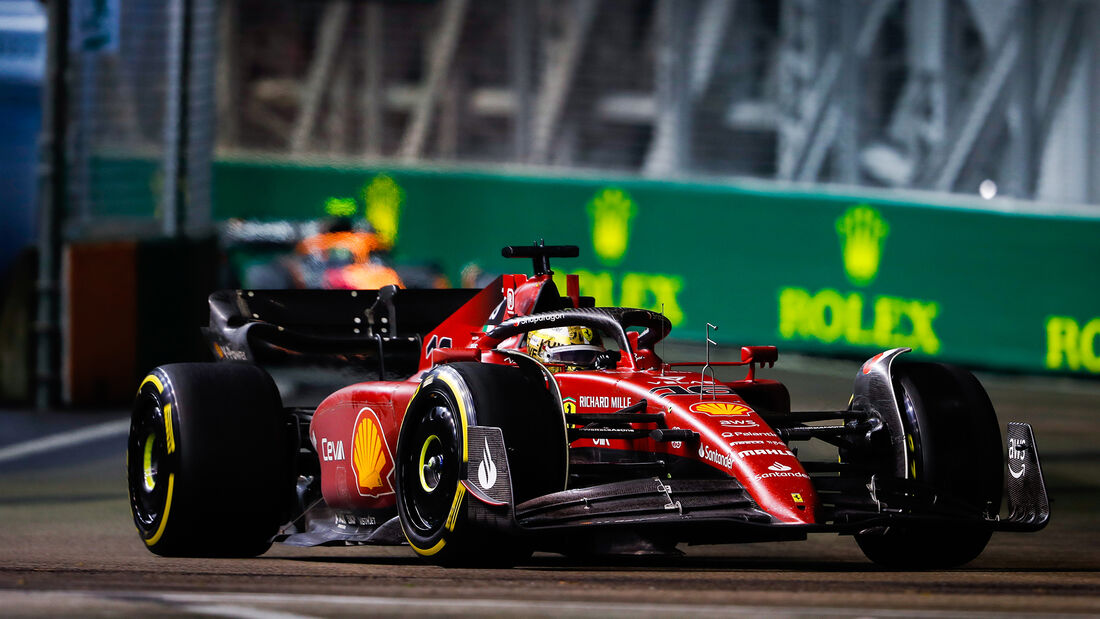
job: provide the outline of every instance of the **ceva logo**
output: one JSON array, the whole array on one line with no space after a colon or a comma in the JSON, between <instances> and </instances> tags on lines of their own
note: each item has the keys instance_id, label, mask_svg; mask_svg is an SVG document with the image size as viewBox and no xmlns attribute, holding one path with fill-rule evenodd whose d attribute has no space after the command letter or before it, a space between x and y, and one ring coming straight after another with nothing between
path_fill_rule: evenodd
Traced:
<instances>
[{"instance_id":1,"label":"ceva logo","mask_svg":"<svg viewBox=\"0 0 1100 619\"><path fill-rule=\"evenodd\" d=\"M851 206L836 220L836 229L840 238L845 271L849 281L858 286L866 286L872 283L877 275L885 238L889 233L889 225L877 210L866 204Z\"/></svg>"},{"instance_id":2,"label":"ceva logo","mask_svg":"<svg viewBox=\"0 0 1100 619\"><path fill-rule=\"evenodd\" d=\"M610 187L602 190L588 203L587 210L592 222L592 238L594 249L601 260L608 265L617 265L625 255L629 241L631 221L637 213L637 206L626 192L617 188Z\"/></svg>"}]
</instances>

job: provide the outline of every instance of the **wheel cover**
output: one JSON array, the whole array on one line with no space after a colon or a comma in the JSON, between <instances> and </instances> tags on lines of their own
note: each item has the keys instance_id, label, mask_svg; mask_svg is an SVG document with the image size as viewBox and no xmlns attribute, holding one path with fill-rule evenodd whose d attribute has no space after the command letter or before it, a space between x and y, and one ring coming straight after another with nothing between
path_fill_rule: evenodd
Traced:
<instances>
[{"instance_id":1,"label":"wheel cover","mask_svg":"<svg viewBox=\"0 0 1100 619\"><path fill-rule=\"evenodd\" d=\"M155 434L150 431L145 440L145 447L143 455L143 468L144 472L143 483L143 489L147 492L151 492L156 488L157 461L154 457L154 452Z\"/></svg>"},{"instance_id":2,"label":"wheel cover","mask_svg":"<svg viewBox=\"0 0 1100 619\"><path fill-rule=\"evenodd\" d=\"M161 516L166 504L168 488L167 483L160 483L169 476L165 466L167 461L166 442L163 430L165 426L164 413L157 398L149 394L143 394L135 406L128 441L127 469L132 512L139 529L150 531Z\"/></svg>"},{"instance_id":3,"label":"wheel cover","mask_svg":"<svg viewBox=\"0 0 1100 619\"><path fill-rule=\"evenodd\" d=\"M426 492L431 493L438 487L442 469L445 464L442 443L437 435L432 434L426 439L420 451L419 468L419 478L422 489Z\"/></svg>"},{"instance_id":4,"label":"wheel cover","mask_svg":"<svg viewBox=\"0 0 1100 619\"><path fill-rule=\"evenodd\" d=\"M447 395L439 391L423 392L424 400L405 422L412 423L408 444L410 448L403 457L399 480L402 490L401 507L407 519L407 524L416 534L427 538L438 534L446 525L460 480L461 451L460 444L461 429L457 408Z\"/></svg>"}]
</instances>

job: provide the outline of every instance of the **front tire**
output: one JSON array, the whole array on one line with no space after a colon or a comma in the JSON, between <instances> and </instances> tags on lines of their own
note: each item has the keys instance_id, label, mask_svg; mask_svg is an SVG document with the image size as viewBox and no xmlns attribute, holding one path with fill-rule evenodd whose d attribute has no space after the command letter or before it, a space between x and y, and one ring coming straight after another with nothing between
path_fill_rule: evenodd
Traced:
<instances>
[{"instance_id":1,"label":"front tire","mask_svg":"<svg viewBox=\"0 0 1100 619\"><path fill-rule=\"evenodd\" d=\"M132 515L141 538L149 550L162 556L256 556L268 550L294 490L287 436L279 394L271 378L257 366L241 363L189 363L159 366L143 380L134 404L127 450L127 472Z\"/></svg>"},{"instance_id":2,"label":"front tire","mask_svg":"<svg viewBox=\"0 0 1100 619\"><path fill-rule=\"evenodd\" d=\"M471 499L461 481L466 479L470 448L468 441L470 425L500 427L506 447L514 503L565 489L568 457L565 427L560 407L539 380L514 367L483 363L453 363L438 367L426 374L403 419L397 448L396 483L398 513L404 534L415 552L430 562L448 566L511 566L529 556L531 551L520 539L508 538L508 533L479 525L467 519L467 504Z\"/></svg>"},{"instance_id":3,"label":"front tire","mask_svg":"<svg viewBox=\"0 0 1100 619\"><path fill-rule=\"evenodd\" d=\"M994 514L1000 506L1003 484L1003 466L1000 431L995 411L983 387L971 373L956 366L926 363L897 365L893 372L895 390L905 426L911 479L932 485L937 493L963 505L977 522L990 508ZM894 569L928 569L956 567L974 560L984 549L993 533L988 527L962 525L932 528L891 527L884 532L856 534L855 539L866 556L877 564Z\"/></svg>"}]
</instances>

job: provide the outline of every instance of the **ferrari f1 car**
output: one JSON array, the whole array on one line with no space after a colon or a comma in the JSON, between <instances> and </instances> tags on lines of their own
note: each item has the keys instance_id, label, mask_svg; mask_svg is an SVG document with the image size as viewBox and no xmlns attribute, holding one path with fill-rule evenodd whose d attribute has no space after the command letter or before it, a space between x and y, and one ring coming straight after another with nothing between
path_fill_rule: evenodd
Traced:
<instances>
[{"instance_id":1,"label":"ferrari f1 car","mask_svg":"<svg viewBox=\"0 0 1100 619\"><path fill-rule=\"evenodd\" d=\"M297 545L406 544L430 562L445 565L513 565L537 550L569 554L676 553L676 545L805 539L811 533L851 534L868 558L886 567L927 568L962 565L980 555L994 531L1037 531L1049 521L1049 507L1032 429L1026 423L1007 424L1007 461L995 412L983 388L970 372L950 365L902 362L906 349L888 350L868 359L857 372L848 407L836 411L794 412L785 385L756 375L777 360L776 347L745 346L736 362L666 363L654 351L671 326L659 312L593 305L570 275L563 296L551 277L549 258L577 256L576 246L505 247L504 256L532 258L534 275L504 275L483 290L223 291L211 294L208 338L219 362L165 365L148 373L137 394L128 444L128 480L134 522L147 549L162 555L256 556L276 541ZM309 408L284 407L268 367L320 367L346 384ZM812 439L836 448L827 462L798 458L795 444ZM536 333L570 334L554 358L535 353ZM733 365L737 380L717 380L714 369Z\"/></svg>"}]
</instances>

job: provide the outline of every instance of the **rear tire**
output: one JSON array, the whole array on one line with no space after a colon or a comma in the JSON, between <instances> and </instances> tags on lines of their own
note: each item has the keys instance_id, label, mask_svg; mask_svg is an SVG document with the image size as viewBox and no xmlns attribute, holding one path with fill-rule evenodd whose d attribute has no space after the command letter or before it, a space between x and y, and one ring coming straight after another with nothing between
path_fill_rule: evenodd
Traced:
<instances>
[{"instance_id":1,"label":"rear tire","mask_svg":"<svg viewBox=\"0 0 1100 619\"><path fill-rule=\"evenodd\" d=\"M140 536L150 551L163 556L256 556L266 551L283 518L293 492L289 442L279 394L272 379L259 367L243 363L191 363L160 366L143 380L133 407L127 454L127 472L132 514Z\"/></svg>"},{"instance_id":2,"label":"rear tire","mask_svg":"<svg viewBox=\"0 0 1100 619\"><path fill-rule=\"evenodd\" d=\"M989 509L996 513L1000 505L1003 485L1003 466L1000 431L995 411L983 387L971 373L954 365L913 363L895 366L893 373L895 390L905 426L911 478L931 485L941 494L962 502L978 519ZM956 567L971 561L983 551L991 536L991 529L964 526L947 528L891 527L883 533L861 533L854 537L867 558L882 566L897 569L924 569Z\"/></svg>"},{"instance_id":3,"label":"rear tire","mask_svg":"<svg viewBox=\"0 0 1100 619\"><path fill-rule=\"evenodd\" d=\"M403 419L397 448L396 477L397 506L403 532L413 549L427 561L444 566L510 566L530 556L531 550L522 539L510 538L507 532L481 526L467 518L469 495L461 481L467 478L469 425L500 427L506 447L514 503L565 489L568 458L565 428L560 407L540 381L514 367L483 363L453 363L438 367L426 374Z\"/></svg>"}]
</instances>

